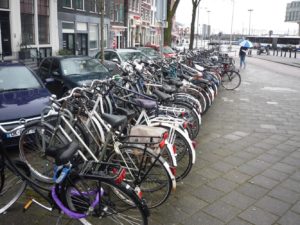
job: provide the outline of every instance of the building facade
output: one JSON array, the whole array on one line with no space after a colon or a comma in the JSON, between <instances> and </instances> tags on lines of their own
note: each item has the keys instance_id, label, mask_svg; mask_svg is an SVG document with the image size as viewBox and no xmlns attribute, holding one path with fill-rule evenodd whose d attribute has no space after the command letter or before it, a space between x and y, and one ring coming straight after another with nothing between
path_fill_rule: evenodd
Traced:
<instances>
[{"instance_id":1,"label":"building facade","mask_svg":"<svg viewBox=\"0 0 300 225\"><path fill-rule=\"evenodd\" d=\"M59 44L59 48L66 50L75 55L86 55L93 56L100 51L100 23L101 25L100 19L101 15L100 10L100 0L62 0L58 2L58 22ZM110 1L106 0L104 10L105 14L104 19L104 46L109 48L110 44L109 33L110 24L110 20L108 16L109 12Z\"/></svg>"},{"instance_id":2,"label":"building facade","mask_svg":"<svg viewBox=\"0 0 300 225\"><path fill-rule=\"evenodd\" d=\"M48 56L58 50L58 41L57 18L57 0L0 0L0 53L7 59L19 59L21 55L23 58L25 51L27 56L34 57L39 53L43 56Z\"/></svg>"},{"instance_id":3,"label":"building facade","mask_svg":"<svg viewBox=\"0 0 300 225\"><path fill-rule=\"evenodd\" d=\"M127 47L133 47L140 46L141 44L141 27L142 23L141 12L141 0L126 0L125 3L127 4L126 11L127 9L126 16L126 21L127 33L126 31L127 39Z\"/></svg>"},{"instance_id":4,"label":"building facade","mask_svg":"<svg viewBox=\"0 0 300 225\"><path fill-rule=\"evenodd\" d=\"M285 22L293 22L298 23L299 28L298 29L298 36L300 36L300 1L294 1L292 2L287 4L286 11Z\"/></svg>"},{"instance_id":5,"label":"building facade","mask_svg":"<svg viewBox=\"0 0 300 225\"><path fill-rule=\"evenodd\" d=\"M126 45L126 32L125 32L127 27L125 25L125 9L124 0L114 0L110 1L110 21L111 27L110 32L111 46L109 47L116 48L124 48Z\"/></svg>"}]
</instances>

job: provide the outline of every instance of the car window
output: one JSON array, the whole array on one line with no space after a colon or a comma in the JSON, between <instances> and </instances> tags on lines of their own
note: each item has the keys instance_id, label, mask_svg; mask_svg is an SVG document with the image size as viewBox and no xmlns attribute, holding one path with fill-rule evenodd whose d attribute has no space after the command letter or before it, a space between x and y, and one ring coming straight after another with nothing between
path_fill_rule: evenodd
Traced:
<instances>
[{"instance_id":1,"label":"car window","mask_svg":"<svg viewBox=\"0 0 300 225\"><path fill-rule=\"evenodd\" d=\"M123 61L132 61L137 59L142 60L149 60L149 58L147 56L140 52L138 51L134 51L136 52L120 52L119 54Z\"/></svg>"},{"instance_id":2,"label":"car window","mask_svg":"<svg viewBox=\"0 0 300 225\"><path fill-rule=\"evenodd\" d=\"M61 60L61 65L62 73L67 76L72 75L76 75L94 73L107 73L108 71L98 60L90 58L69 58Z\"/></svg>"},{"instance_id":3,"label":"car window","mask_svg":"<svg viewBox=\"0 0 300 225\"><path fill-rule=\"evenodd\" d=\"M147 56L155 56L159 57L160 56L158 52L155 50L151 48L141 48L140 50Z\"/></svg>"},{"instance_id":4,"label":"car window","mask_svg":"<svg viewBox=\"0 0 300 225\"><path fill-rule=\"evenodd\" d=\"M120 60L118 56L117 53L113 52L111 52L110 59L111 60L115 59L114 58L118 59L119 62Z\"/></svg>"},{"instance_id":5,"label":"car window","mask_svg":"<svg viewBox=\"0 0 300 225\"><path fill-rule=\"evenodd\" d=\"M110 52L104 52L104 59L106 60L110 60L111 59L111 55ZM100 55L99 58L101 58Z\"/></svg>"},{"instance_id":6,"label":"car window","mask_svg":"<svg viewBox=\"0 0 300 225\"><path fill-rule=\"evenodd\" d=\"M163 53L166 54L171 54L175 52L170 48L171 47L166 46L164 47L163 48Z\"/></svg>"},{"instance_id":7,"label":"car window","mask_svg":"<svg viewBox=\"0 0 300 225\"><path fill-rule=\"evenodd\" d=\"M51 64L51 59L49 58L45 58L47 59L43 60L39 68L39 74L43 80L44 79L45 79L49 77L49 72Z\"/></svg>"},{"instance_id":8,"label":"car window","mask_svg":"<svg viewBox=\"0 0 300 225\"><path fill-rule=\"evenodd\" d=\"M57 72L60 73L60 68L59 61L57 59L53 59L50 73L53 74L53 72Z\"/></svg>"},{"instance_id":9,"label":"car window","mask_svg":"<svg viewBox=\"0 0 300 225\"><path fill-rule=\"evenodd\" d=\"M2 67L1 65L0 70L0 92L13 90L22 89L30 89L41 88L41 84L31 71L25 67L21 66L12 66Z\"/></svg>"}]
</instances>

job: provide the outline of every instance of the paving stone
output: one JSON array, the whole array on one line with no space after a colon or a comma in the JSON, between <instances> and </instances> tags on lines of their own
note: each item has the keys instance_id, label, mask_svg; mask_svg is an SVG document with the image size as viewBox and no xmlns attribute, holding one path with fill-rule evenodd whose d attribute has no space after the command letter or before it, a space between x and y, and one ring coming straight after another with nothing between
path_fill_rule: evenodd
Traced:
<instances>
[{"instance_id":1,"label":"paving stone","mask_svg":"<svg viewBox=\"0 0 300 225\"><path fill-rule=\"evenodd\" d=\"M258 199L265 195L269 190L267 189L254 184L246 183L242 185L237 189L236 189L237 191L250 197L256 199Z\"/></svg>"},{"instance_id":2,"label":"paving stone","mask_svg":"<svg viewBox=\"0 0 300 225\"><path fill-rule=\"evenodd\" d=\"M224 202L220 201L217 201L212 204L204 208L203 211L221 220L221 221L228 222L241 212L242 211Z\"/></svg>"},{"instance_id":3,"label":"paving stone","mask_svg":"<svg viewBox=\"0 0 300 225\"><path fill-rule=\"evenodd\" d=\"M294 166L290 166L290 165L283 163L279 162L275 164L271 167L271 168L287 174L291 174L296 171L296 168Z\"/></svg>"},{"instance_id":4,"label":"paving stone","mask_svg":"<svg viewBox=\"0 0 300 225\"><path fill-rule=\"evenodd\" d=\"M208 205L208 203L199 199L198 199L191 195L187 195L183 196L179 194L178 197L175 198L171 198L169 202L172 205L177 209L184 212L189 215L192 215L204 207Z\"/></svg>"},{"instance_id":5,"label":"paving stone","mask_svg":"<svg viewBox=\"0 0 300 225\"><path fill-rule=\"evenodd\" d=\"M241 131L236 131L231 134L239 136L241 137L245 137L249 135L249 133Z\"/></svg>"},{"instance_id":6,"label":"paving stone","mask_svg":"<svg viewBox=\"0 0 300 225\"><path fill-rule=\"evenodd\" d=\"M220 177L208 183L208 185L216 189L224 192L227 193L231 191L236 187L237 187L238 184L224 178Z\"/></svg>"},{"instance_id":7,"label":"paving stone","mask_svg":"<svg viewBox=\"0 0 300 225\"><path fill-rule=\"evenodd\" d=\"M245 182L246 181L251 178L249 175L242 173L236 170L233 170L223 176L224 177L227 179L239 184L241 184Z\"/></svg>"},{"instance_id":8,"label":"paving stone","mask_svg":"<svg viewBox=\"0 0 300 225\"><path fill-rule=\"evenodd\" d=\"M271 197L267 196L265 196L256 203L254 204L264 210L279 216L281 216L290 208L291 204L286 203Z\"/></svg>"},{"instance_id":9,"label":"paving stone","mask_svg":"<svg viewBox=\"0 0 300 225\"><path fill-rule=\"evenodd\" d=\"M235 168L235 166L226 162L222 161L220 161L216 163L211 166L212 168L221 172L226 173L234 168Z\"/></svg>"},{"instance_id":10,"label":"paving stone","mask_svg":"<svg viewBox=\"0 0 300 225\"><path fill-rule=\"evenodd\" d=\"M260 155L266 152L266 150L259 147L251 146L249 147L244 149L245 151L258 155Z\"/></svg>"},{"instance_id":11,"label":"paving stone","mask_svg":"<svg viewBox=\"0 0 300 225\"><path fill-rule=\"evenodd\" d=\"M300 168L300 159L292 157L293 156L289 156L289 157L284 158L281 162L286 164Z\"/></svg>"},{"instance_id":12,"label":"paving stone","mask_svg":"<svg viewBox=\"0 0 300 225\"><path fill-rule=\"evenodd\" d=\"M232 150L221 148L223 149L218 149L213 152L218 155L223 157L223 158L232 154L234 152Z\"/></svg>"},{"instance_id":13,"label":"paving stone","mask_svg":"<svg viewBox=\"0 0 300 225\"><path fill-rule=\"evenodd\" d=\"M272 148L274 149L272 149L266 152L269 154L274 155L281 157L285 157L289 154L288 153L278 149Z\"/></svg>"},{"instance_id":14,"label":"paving stone","mask_svg":"<svg viewBox=\"0 0 300 225\"><path fill-rule=\"evenodd\" d=\"M239 171L245 174L252 176L254 176L262 172L264 170L262 169L248 164L244 164L240 166L236 169Z\"/></svg>"},{"instance_id":15,"label":"paving stone","mask_svg":"<svg viewBox=\"0 0 300 225\"><path fill-rule=\"evenodd\" d=\"M292 212L287 212L279 221L278 223L281 225L300 225L300 215Z\"/></svg>"},{"instance_id":16,"label":"paving stone","mask_svg":"<svg viewBox=\"0 0 300 225\"><path fill-rule=\"evenodd\" d=\"M272 179L266 177L262 175L258 175L254 177L249 181L252 184L256 184L265 188L270 189L271 189L276 186L279 182Z\"/></svg>"},{"instance_id":17,"label":"paving stone","mask_svg":"<svg viewBox=\"0 0 300 225\"><path fill-rule=\"evenodd\" d=\"M292 174L290 178L294 179L295 180L300 181L300 171L297 171L293 174Z\"/></svg>"},{"instance_id":18,"label":"paving stone","mask_svg":"<svg viewBox=\"0 0 300 225\"><path fill-rule=\"evenodd\" d=\"M249 152L243 151L239 151L241 152L238 152L234 154L233 155L240 158L248 160L250 160L256 157L256 154L253 154Z\"/></svg>"},{"instance_id":19,"label":"paving stone","mask_svg":"<svg viewBox=\"0 0 300 225\"><path fill-rule=\"evenodd\" d=\"M192 194L201 199L207 202L211 203L223 196L225 193L221 191L215 189L206 185L204 185L199 188L196 189Z\"/></svg>"},{"instance_id":20,"label":"paving stone","mask_svg":"<svg viewBox=\"0 0 300 225\"><path fill-rule=\"evenodd\" d=\"M282 144L278 145L274 148L285 151L286 152L292 152L296 150L297 148L298 147L286 144Z\"/></svg>"},{"instance_id":21,"label":"paving stone","mask_svg":"<svg viewBox=\"0 0 300 225\"><path fill-rule=\"evenodd\" d=\"M285 173L272 169L269 169L265 170L262 174L262 175L273 179L281 182L282 181L286 179L286 177L287 179L289 175Z\"/></svg>"},{"instance_id":22,"label":"paving stone","mask_svg":"<svg viewBox=\"0 0 300 225\"><path fill-rule=\"evenodd\" d=\"M288 203L292 203L292 204L296 202L299 198L300 197L299 193L295 192L283 187L279 186L276 186L272 191L267 194L272 197L273 197Z\"/></svg>"},{"instance_id":23,"label":"paving stone","mask_svg":"<svg viewBox=\"0 0 300 225\"><path fill-rule=\"evenodd\" d=\"M184 220L183 224L186 225L194 225L198 224L209 225L221 225L225 224L221 221L205 213L200 211L200 212L195 213L194 215Z\"/></svg>"},{"instance_id":24,"label":"paving stone","mask_svg":"<svg viewBox=\"0 0 300 225\"><path fill-rule=\"evenodd\" d=\"M271 225L276 221L278 217L270 213L266 212L259 208L255 207L250 207L245 211L238 216L245 220L256 225Z\"/></svg>"},{"instance_id":25,"label":"paving stone","mask_svg":"<svg viewBox=\"0 0 300 225\"><path fill-rule=\"evenodd\" d=\"M284 182L282 182L281 186L286 187L286 188L296 192L300 193L300 183L299 181L291 180L293 179L289 179L285 180Z\"/></svg>"},{"instance_id":26,"label":"paving stone","mask_svg":"<svg viewBox=\"0 0 300 225\"><path fill-rule=\"evenodd\" d=\"M235 166L238 166L244 163L245 161L245 159L242 159L238 157L233 156L229 156L225 158L224 161L231 164Z\"/></svg>"},{"instance_id":27,"label":"paving stone","mask_svg":"<svg viewBox=\"0 0 300 225\"><path fill-rule=\"evenodd\" d=\"M269 153L265 153L256 158L259 160L263 160L262 161L270 163L274 163L279 161L283 158L282 157L274 155L268 154Z\"/></svg>"},{"instance_id":28,"label":"paving stone","mask_svg":"<svg viewBox=\"0 0 300 225\"><path fill-rule=\"evenodd\" d=\"M234 141L238 140L242 138L243 137L232 134L227 134L229 135L225 135L224 138L227 139Z\"/></svg>"},{"instance_id":29,"label":"paving stone","mask_svg":"<svg viewBox=\"0 0 300 225\"><path fill-rule=\"evenodd\" d=\"M216 178L220 176L222 174L216 170L215 170L211 168L205 168L201 170L202 171L196 172L200 175L206 178L211 180Z\"/></svg>"},{"instance_id":30,"label":"paving stone","mask_svg":"<svg viewBox=\"0 0 300 225\"><path fill-rule=\"evenodd\" d=\"M299 215L300 213L300 201L298 201L292 208L291 210L298 213Z\"/></svg>"},{"instance_id":31,"label":"paving stone","mask_svg":"<svg viewBox=\"0 0 300 225\"><path fill-rule=\"evenodd\" d=\"M256 200L247 196L236 191L233 191L223 197L221 200L231 205L237 207L235 208L241 209L243 210L247 208L255 202Z\"/></svg>"},{"instance_id":32,"label":"paving stone","mask_svg":"<svg viewBox=\"0 0 300 225\"><path fill-rule=\"evenodd\" d=\"M237 217L235 218L228 223L227 225L253 225L249 223L244 220L241 219Z\"/></svg>"},{"instance_id":33,"label":"paving stone","mask_svg":"<svg viewBox=\"0 0 300 225\"><path fill-rule=\"evenodd\" d=\"M257 147L265 150L269 150L275 146L273 144L269 144L264 142L260 142L254 145L254 147Z\"/></svg>"}]
</instances>

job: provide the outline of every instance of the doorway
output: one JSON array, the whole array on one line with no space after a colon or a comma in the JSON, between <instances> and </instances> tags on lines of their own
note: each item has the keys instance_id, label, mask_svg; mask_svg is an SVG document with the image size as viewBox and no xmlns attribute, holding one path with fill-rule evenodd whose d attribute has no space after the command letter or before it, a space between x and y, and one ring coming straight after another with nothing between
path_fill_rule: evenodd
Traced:
<instances>
[{"instance_id":1,"label":"doorway","mask_svg":"<svg viewBox=\"0 0 300 225\"><path fill-rule=\"evenodd\" d=\"M11 44L10 27L9 12L4 11L0 11L0 54L2 54L4 56L10 56L12 55Z\"/></svg>"},{"instance_id":2,"label":"doorway","mask_svg":"<svg viewBox=\"0 0 300 225\"><path fill-rule=\"evenodd\" d=\"M88 55L87 42L87 34L80 33L78 34L77 35L77 45L78 55Z\"/></svg>"},{"instance_id":3,"label":"doorway","mask_svg":"<svg viewBox=\"0 0 300 225\"><path fill-rule=\"evenodd\" d=\"M74 34L70 33L63 33L63 49L67 49L68 50L74 55L75 55L75 45Z\"/></svg>"}]
</instances>

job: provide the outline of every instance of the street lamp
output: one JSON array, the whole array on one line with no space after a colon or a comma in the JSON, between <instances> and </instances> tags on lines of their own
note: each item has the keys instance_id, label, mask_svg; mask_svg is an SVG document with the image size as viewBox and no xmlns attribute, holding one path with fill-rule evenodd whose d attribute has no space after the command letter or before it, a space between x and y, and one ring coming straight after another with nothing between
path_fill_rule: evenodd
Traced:
<instances>
[{"instance_id":1,"label":"street lamp","mask_svg":"<svg viewBox=\"0 0 300 225\"><path fill-rule=\"evenodd\" d=\"M253 11L253 9L248 9L249 13L249 37L251 34L251 14Z\"/></svg>"},{"instance_id":2,"label":"street lamp","mask_svg":"<svg viewBox=\"0 0 300 225\"><path fill-rule=\"evenodd\" d=\"M232 48L232 37L233 27L234 13L234 0L232 0L232 11L231 26L230 41L230 51Z\"/></svg>"}]
</instances>

